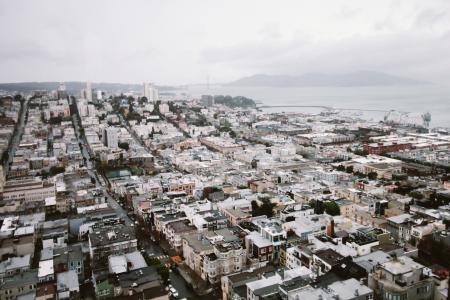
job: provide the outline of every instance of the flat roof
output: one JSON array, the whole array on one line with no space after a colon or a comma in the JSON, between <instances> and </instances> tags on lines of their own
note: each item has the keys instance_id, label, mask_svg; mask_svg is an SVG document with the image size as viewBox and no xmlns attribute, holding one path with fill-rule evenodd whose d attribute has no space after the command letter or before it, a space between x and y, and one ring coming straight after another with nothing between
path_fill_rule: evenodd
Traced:
<instances>
[{"instance_id":1,"label":"flat roof","mask_svg":"<svg viewBox=\"0 0 450 300\"><path fill-rule=\"evenodd\" d=\"M50 260L44 260L39 262L38 277L44 277L49 275L54 274L54 270L53 259L48 259Z\"/></svg>"},{"instance_id":2,"label":"flat roof","mask_svg":"<svg viewBox=\"0 0 450 300\"><path fill-rule=\"evenodd\" d=\"M390 273L395 275L400 274L404 274L412 271L415 269L420 269L424 268L424 266L416 262L412 259L411 258L406 256L403 256L396 259L391 259L393 260L383 263L382 266L383 268Z\"/></svg>"},{"instance_id":3,"label":"flat roof","mask_svg":"<svg viewBox=\"0 0 450 300\"><path fill-rule=\"evenodd\" d=\"M333 283L328 286L328 288L334 291L338 296L339 294L339 298L344 300L349 299L354 299L355 297L359 297L365 295L371 294L373 291L368 287L362 284L357 280L353 278L343 281L338 281Z\"/></svg>"},{"instance_id":4,"label":"flat roof","mask_svg":"<svg viewBox=\"0 0 450 300\"><path fill-rule=\"evenodd\" d=\"M314 253L314 255L318 257L322 260L329 264L329 265L333 266L340 262L344 257L340 254L337 252L333 250L328 248L328 249L319 250Z\"/></svg>"}]
</instances>

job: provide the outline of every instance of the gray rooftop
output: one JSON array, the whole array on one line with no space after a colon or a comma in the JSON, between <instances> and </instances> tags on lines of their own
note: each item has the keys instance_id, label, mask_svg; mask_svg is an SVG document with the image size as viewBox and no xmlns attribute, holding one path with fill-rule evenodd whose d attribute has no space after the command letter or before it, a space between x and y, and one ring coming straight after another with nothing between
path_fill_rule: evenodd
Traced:
<instances>
[{"instance_id":1,"label":"gray rooftop","mask_svg":"<svg viewBox=\"0 0 450 300\"><path fill-rule=\"evenodd\" d=\"M136 239L134 231L132 227L128 227L124 225L118 225L102 228L98 228L88 235L91 243L93 247L97 247L105 245L108 245L121 242L134 240Z\"/></svg>"},{"instance_id":2,"label":"gray rooftop","mask_svg":"<svg viewBox=\"0 0 450 300\"><path fill-rule=\"evenodd\" d=\"M28 285L32 284L36 284L38 281L38 271L36 270L30 270L23 273L8 277L4 279L3 283L0 284L0 289L7 289L15 287Z\"/></svg>"}]
</instances>

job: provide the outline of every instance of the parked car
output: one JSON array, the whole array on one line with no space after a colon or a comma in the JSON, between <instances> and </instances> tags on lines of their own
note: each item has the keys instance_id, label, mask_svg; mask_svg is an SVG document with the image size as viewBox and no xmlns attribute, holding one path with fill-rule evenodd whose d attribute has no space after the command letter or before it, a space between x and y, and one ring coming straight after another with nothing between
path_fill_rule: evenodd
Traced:
<instances>
[{"instance_id":1,"label":"parked car","mask_svg":"<svg viewBox=\"0 0 450 300\"><path fill-rule=\"evenodd\" d=\"M179 295L176 289L172 287L172 288L169 289L169 291L170 295L174 297L178 297Z\"/></svg>"}]
</instances>

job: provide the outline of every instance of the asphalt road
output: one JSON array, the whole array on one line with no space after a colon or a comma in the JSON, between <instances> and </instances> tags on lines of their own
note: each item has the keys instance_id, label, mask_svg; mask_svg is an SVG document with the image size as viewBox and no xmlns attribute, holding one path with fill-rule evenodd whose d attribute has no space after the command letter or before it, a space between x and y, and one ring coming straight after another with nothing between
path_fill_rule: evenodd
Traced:
<instances>
[{"instance_id":1,"label":"asphalt road","mask_svg":"<svg viewBox=\"0 0 450 300\"><path fill-rule=\"evenodd\" d=\"M96 183L96 187L102 189L104 195L108 203L115 211L118 217L124 220L126 226L134 226L134 223L129 217L126 210L118 203L114 197L112 197L105 186L100 183L100 177L97 172L93 167L93 164L90 159L91 158L91 154L87 148L87 144L84 136L79 136L79 127L78 120L76 116L72 116L72 120L78 140L81 144L81 149L83 157L85 158L88 170L88 174L93 178L94 178Z\"/></svg>"},{"instance_id":2,"label":"asphalt road","mask_svg":"<svg viewBox=\"0 0 450 300\"><path fill-rule=\"evenodd\" d=\"M92 163L90 160L90 153L85 145L87 144L84 136L78 136L78 130L79 126L78 121L73 115L73 122L78 139L81 143L83 156L86 158L87 164L91 164L91 166L88 165L88 172L96 181L96 186L102 189L110 206L115 210L116 214L124 220L127 226L134 226L134 222L128 217L127 212L109 193L106 187L99 182L99 176L94 168L92 168ZM169 276L172 286L178 291L180 299L189 297L193 299L199 299L203 300L210 299L219 299L220 295L219 291L216 291L212 294L199 297L188 287L183 277L176 272L171 271ZM157 244L148 238L149 239L140 239L139 242L148 255L158 257L165 256L161 247ZM139 139L123 120L122 116L120 116L120 120L130 133L136 143L140 144L149 151L149 149L143 145ZM140 230L138 227L136 230ZM166 257L165 259L170 259Z\"/></svg>"},{"instance_id":3,"label":"asphalt road","mask_svg":"<svg viewBox=\"0 0 450 300\"><path fill-rule=\"evenodd\" d=\"M27 98L24 102L22 111L19 117L19 123L16 131L14 131L13 135L8 151L8 159L4 166L4 175L6 176L9 170L9 167L13 160L14 155L20 143L21 138L23 134L25 126L25 117L28 110L28 100Z\"/></svg>"}]
</instances>

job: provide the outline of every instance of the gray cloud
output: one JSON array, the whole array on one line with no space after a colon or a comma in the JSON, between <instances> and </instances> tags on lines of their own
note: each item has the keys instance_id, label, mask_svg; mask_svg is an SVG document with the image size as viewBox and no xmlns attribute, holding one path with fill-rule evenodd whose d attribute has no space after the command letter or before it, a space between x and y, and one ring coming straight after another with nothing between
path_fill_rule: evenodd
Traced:
<instances>
[{"instance_id":1,"label":"gray cloud","mask_svg":"<svg viewBox=\"0 0 450 300\"><path fill-rule=\"evenodd\" d=\"M390 0L368 1L353 0L325 1L286 1L281 4L263 0L210 2L201 0L183 1L62 1L54 0L32 1L12 1L0 0L0 33L2 40L0 51L0 64L5 71L0 74L0 81L5 82L33 80L78 80L134 82L151 81L167 84L177 84L203 82L208 74L214 82L227 81L256 73L277 74L299 74L307 72L344 72L364 69L382 71L437 82L447 82L450 78L450 33L450 1Z\"/></svg>"}]
</instances>

